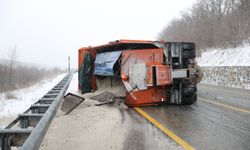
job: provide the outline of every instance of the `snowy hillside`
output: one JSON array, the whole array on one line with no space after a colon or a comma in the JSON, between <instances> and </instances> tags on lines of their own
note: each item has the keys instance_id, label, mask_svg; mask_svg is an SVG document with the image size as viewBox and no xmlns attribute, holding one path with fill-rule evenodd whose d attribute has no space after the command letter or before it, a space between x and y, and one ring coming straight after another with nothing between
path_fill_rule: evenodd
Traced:
<instances>
[{"instance_id":1,"label":"snowy hillside","mask_svg":"<svg viewBox=\"0 0 250 150\"><path fill-rule=\"evenodd\" d=\"M196 59L198 63L201 67L204 75L202 80L201 83L208 84L225 87L232 87L237 88L250 89L250 46L246 46L244 47L240 47L232 49L228 49L220 50L218 49L212 50L208 52L203 53L201 57Z\"/></svg>"},{"instance_id":2,"label":"snowy hillside","mask_svg":"<svg viewBox=\"0 0 250 150\"><path fill-rule=\"evenodd\" d=\"M197 61L200 66L250 66L250 46L243 46L245 47L240 47L232 49L226 49L222 50L218 49L212 50L208 52L203 53L201 57L197 58Z\"/></svg>"},{"instance_id":3,"label":"snowy hillside","mask_svg":"<svg viewBox=\"0 0 250 150\"><path fill-rule=\"evenodd\" d=\"M17 90L16 90L12 92L16 97L15 99L6 99L6 93L0 93L0 118L9 115L15 115L23 112L30 107L30 105L37 101L40 98L45 94L55 85L66 75L64 74L58 76L53 78L54 79L49 79L43 80L32 86L25 88Z\"/></svg>"}]
</instances>

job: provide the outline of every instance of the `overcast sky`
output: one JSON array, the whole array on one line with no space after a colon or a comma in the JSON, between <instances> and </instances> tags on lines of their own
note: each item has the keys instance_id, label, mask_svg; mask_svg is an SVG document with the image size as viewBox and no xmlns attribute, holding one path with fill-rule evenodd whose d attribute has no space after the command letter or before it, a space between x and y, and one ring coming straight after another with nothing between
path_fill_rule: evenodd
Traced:
<instances>
[{"instance_id":1,"label":"overcast sky","mask_svg":"<svg viewBox=\"0 0 250 150\"><path fill-rule=\"evenodd\" d=\"M31 62L45 65L67 67L67 57L71 56L73 65L77 66L77 52L78 48L86 46L102 44L119 39L126 39L155 40L160 31L167 25L171 19L180 17L181 11L188 9L197 0L0 0L0 58L6 58L6 53L15 46L17 50L17 60L22 61Z\"/></svg>"}]
</instances>

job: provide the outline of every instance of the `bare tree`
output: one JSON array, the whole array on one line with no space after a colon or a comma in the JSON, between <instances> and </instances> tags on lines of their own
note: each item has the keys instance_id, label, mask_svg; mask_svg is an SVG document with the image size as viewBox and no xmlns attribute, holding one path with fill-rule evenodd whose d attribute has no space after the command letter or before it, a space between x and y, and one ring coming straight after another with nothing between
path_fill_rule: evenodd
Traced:
<instances>
[{"instance_id":1,"label":"bare tree","mask_svg":"<svg viewBox=\"0 0 250 150\"><path fill-rule=\"evenodd\" d=\"M250 0L197 0L197 2L193 5L191 9L184 11L181 18L172 20L163 30L159 35L159 40L172 41L191 41L196 43L198 49L205 50L211 48L222 48L235 47L240 46L247 42L250 44Z\"/></svg>"},{"instance_id":2,"label":"bare tree","mask_svg":"<svg viewBox=\"0 0 250 150\"><path fill-rule=\"evenodd\" d=\"M65 70L61 70L60 68L49 69L36 67L37 66L27 66L21 63L20 62L17 66L17 54L16 47L12 47L7 54L7 59L6 63L0 63L0 93L3 92L8 92L17 89L29 86L43 79L52 77L52 76L65 72Z\"/></svg>"},{"instance_id":3,"label":"bare tree","mask_svg":"<svg viewBox=\"0 0 250 150\"><path fill-rule=\"evenodd\" d=\"M14 84L13 79L14 75L14 71L16 60L16 56L17 58L16 53L16 46L15 46L11 49L10 50L7 55L8 59L7 57L8 61L9 79L9 85L11 88Z\"/></svg>"}]
</instances>

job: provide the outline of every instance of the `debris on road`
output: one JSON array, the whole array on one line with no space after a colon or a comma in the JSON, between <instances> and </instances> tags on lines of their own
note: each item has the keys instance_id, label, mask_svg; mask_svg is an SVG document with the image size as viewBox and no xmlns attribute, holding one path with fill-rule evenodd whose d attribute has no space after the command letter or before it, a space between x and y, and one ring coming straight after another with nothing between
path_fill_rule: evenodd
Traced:
<instances>
[{"instance_id":1,"label":"debris on road","mask_svg":"<svg viewBox=\"0 0 250 150\"><path fill-rule=\"evenodd\" d=\"M112 100L117 97L117 96L110 92L106 91L105 91L101 93L91 98L91 99L95 100L99 102L104 102Z\"/></svg>"},{"instance_id":2,"label":"debris on road","mask_svg":"<svg viewBox=\"0 0 250 150\"><path fill-rule=\"evenodd\" d=\"M68 94L64 96L64 100L61 107L61 111L65 113L65 115L69 114L72 111L81 103L85 100L83 97L70 93L68 93Z\"/></svg>"}]
</instances>

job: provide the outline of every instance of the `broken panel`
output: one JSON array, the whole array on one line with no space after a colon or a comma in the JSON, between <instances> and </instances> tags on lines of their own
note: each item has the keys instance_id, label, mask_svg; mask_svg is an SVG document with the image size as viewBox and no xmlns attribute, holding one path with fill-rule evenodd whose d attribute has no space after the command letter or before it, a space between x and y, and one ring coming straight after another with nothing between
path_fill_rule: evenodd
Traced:
<instances>
[{"instance_id":1,"label":"broken panel","mask_svg":"<svg viewBox=\"0 0 250 150\"><path fill-rule=\"evenodd\" d=\"M118 60L120 56L122 51L115 51L113 52L98 53L96 56L96 58L94 63L95 67L94 72L95 75L110 76L114 76L114 66L117 61Z\"/></svg>"}]
</instances>

